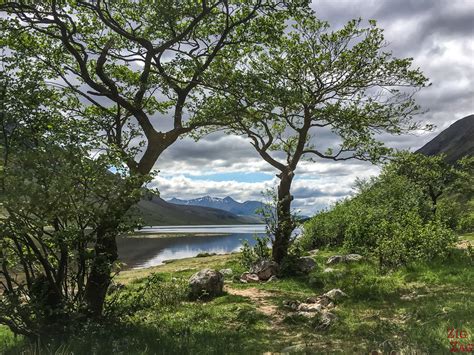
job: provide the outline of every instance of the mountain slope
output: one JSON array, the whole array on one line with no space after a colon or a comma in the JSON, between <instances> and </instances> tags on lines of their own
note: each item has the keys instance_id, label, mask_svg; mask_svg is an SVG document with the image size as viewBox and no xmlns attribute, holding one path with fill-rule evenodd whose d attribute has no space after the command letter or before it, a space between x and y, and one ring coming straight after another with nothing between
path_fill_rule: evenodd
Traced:
<instances>
[{"instance_id":1,"label":"mountain slope","mask_svg":"<svg viewBox=\"0 0 474 355\"><path fill-rule=\"evenodd\" d=\"M258 201L246 201L241 203L228 196L224 198L218 198L207 196L205 196L200 198L188 200L184 200L173 198L167 202L178 205L196 206L209 207L218 209L230 212L234 214L245 216L258 216L257 211L263 207L262 203Z\"/></svg>"},{"instance_id":2,"label":"mountain slope","mask_svg":"<svg viewBox=\"0 0 474 355\"><path fill-rule=\"evenodd\" d=\"M474 115L470 115L458 120L417 151L417 153L428 155L446 154L446 161L453 163L465 156L474 156Z\"/></svg>"},{"instance_id":3,"label":"mountain slope","mask_svg":"<svg viewBox=\"0 0 474 355\"><path fill-rule=\"evenodd\" d=\"M137 205L141 215L147 226L172 225L207 225L246 224L261 223L260 219L250 216L238 216L230 212L212 208L198 206L184 205L178 205L170 203L156 196L149 199L142 199Z\"/></svg>"}]
</instances>

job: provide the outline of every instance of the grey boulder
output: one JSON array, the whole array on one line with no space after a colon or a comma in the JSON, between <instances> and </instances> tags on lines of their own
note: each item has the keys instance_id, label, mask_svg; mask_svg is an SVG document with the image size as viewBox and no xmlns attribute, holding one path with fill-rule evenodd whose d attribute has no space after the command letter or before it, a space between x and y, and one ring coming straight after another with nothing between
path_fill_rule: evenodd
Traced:
<instances>
[{"instance_id":1,"label":"grey boulder","mask_svg":"<svg viewBox=\"0 0 474 355\"><path fill-rule=\"evenodd\" d=\"M210 298L221 295L223 292L224 281L224 277L219 271L211 269L204 269L191 276L189 280L189 297L193 299L204 298Z\"/></svg>"},{"instance_id":2,"label":"grey boulder","mask_svg":"<svg viewBox=\"0 0 474 355\"><path fill-rule=\"evenodd\" d=\"M348 295L341 290L339 289L331 289L331 290L327 292L322 296L325 297L326 297L335 302L347 296Z\"/></svg>"},{"instance_id":3,"label":"grey boulder","mask_svg":"<svg viewBox=\"0 0 474 355\"><path fill-rule=\"evenodd\" d=\"M251 274L255 274L258 276L259 280L265 281L269 279L273 276L278 274L279 267L277 263L273 261L266 260L262 260L253 265L250 271Z\"/></svg>"}]
</instances>

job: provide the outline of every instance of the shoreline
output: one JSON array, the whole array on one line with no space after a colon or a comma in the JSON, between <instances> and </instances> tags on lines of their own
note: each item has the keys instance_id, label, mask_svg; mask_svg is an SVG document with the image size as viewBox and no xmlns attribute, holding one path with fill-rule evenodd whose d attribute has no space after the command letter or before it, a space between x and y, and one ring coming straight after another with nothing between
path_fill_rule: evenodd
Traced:
<instances>
[{"instance_id":1,"label":"shoreline","mask_svg":"<svg viewBox=\"0 0 474 355\"><path fill-rule=\"evenodd\" d=\"M152 239L167 238L191 237L202 237L221 236L225 236L233 234L231 233L225 233L221 232L209 233L211 232L204 233L196 232L198 233L188 232L161 232L156 233L152 232L136 232L135 230L134 234L120 236L123 238L131 239L142 238L148 238Z\"/></svg>"}]
</instances>

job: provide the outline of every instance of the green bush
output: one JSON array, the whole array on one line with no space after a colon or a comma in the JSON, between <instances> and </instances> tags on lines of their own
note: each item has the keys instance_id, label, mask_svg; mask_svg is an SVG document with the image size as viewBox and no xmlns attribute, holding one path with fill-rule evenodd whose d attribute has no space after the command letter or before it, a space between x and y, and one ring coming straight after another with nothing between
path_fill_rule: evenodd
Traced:
<instances>
[{"instance_id":1,"label":"green bush","mask_svg":"<svg viewBox=\"0 0 474 355\"><path fill-rule=\"evenodd\" d=\"M300 240L301 245L308 250L328 246L341 246L344 239L344 232L348 222L346 217L348 212L348 204L344 201L335 204L331 210L326 210L319 213L303 226L305 231Z\"/></svg>"},{"instance_id":2,"label":"green bush","mask_svg":"<svg viewBox=\"0 0 474 355\"><path fill-rule=\"evenodd\" d=\"M381 236L375 249L374 253L378 258L380 266L388 268L395 268L416 260L429 260L435 257L443 258L447 257L449 248L456 240L456 234L442 223L436 219L425 224L417 215L413 214L405 220L403 225L398 223L387 228L388 233Z\"/></svg>"},{"instance_id":3,"label":"green bush","mask_svg":"<svg viewBox=\"0 0 474 355\"><path fill-rule=\"evenodd\" d=\"M472 215L467 212L453 191L437 201L434 209L432 199L420 183L400 173L389 164L383 170L380 176L367 181L357 181L357 192L355 196L338 203L330 210L321 212L306 223L301 243L305 248L343 246L346 251L375 256L382 268L394 268L418 260L426 260L435 257L445 257L456 239L455 230L466 230L472 222Z\"/></svg>"},{"instance_id":4,"label":"green bush","mask_svg":"<svg viewBox=\"0 0 474 355\"><path fill-rule=\"evenodd\" d=\"M265 236L262 237L256 236L254 238L256 241L255 245L251 246L249 242L245 239L242 243L242 247L240 257L240 263L244 268L249 268L253 265L259 261L264 260L270 259L271 251L268 245L270 241L269 237Z\"/></svg>"},{"instance_id":5,"label":"green bush","mask_svg":"<svg viewBox=\"0 0 474 355\"><path fill-rule=\"evenodd\" d=\"M166 280L161 274L154 273L137 283L133 283L125 287L119 288L109 295L106 313L112 315L119 317L133 314L140 310L146 309L169 308L175 307L187 299L188 285L187 280L180 278L174 278L170 280Z\"/></svg>"}]
</instances>

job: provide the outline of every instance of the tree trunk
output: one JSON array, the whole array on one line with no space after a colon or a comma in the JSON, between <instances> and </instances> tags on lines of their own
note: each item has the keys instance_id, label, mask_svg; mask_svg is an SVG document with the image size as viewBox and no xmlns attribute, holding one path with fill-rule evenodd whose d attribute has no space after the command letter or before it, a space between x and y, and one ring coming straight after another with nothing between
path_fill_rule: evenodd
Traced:
<instances>
[{"instance_id":1,"label":"tree trunk","mask_svg":"<svg viewBox=\"0 0 474 355\"><path fill-rule=\"evenodd\" d=\"M280 176L280 183L278 188L277 205L277 224L274 238L272 254L273 260L278 263L281 263L288 253L288 250L292 233L295 226L291 214L291 204L293 197L291 194L291 185L294 174L291 170L286 172L282 172Z\"/></svg>"},{"instance_id":2,"label":"tree trunk","mask_svg":"<svg viewBox=\"0 0 474 355\"><path fill-rule=\"evenodd\" d=\"M85 290L85 299L89 313L94 317L101 316L108 288L111 282L111 273L113 265L118 258L116 238L117 224L115 220L110 223L106 223L98 228L97 235L97 240L95 246L95 256L93 261Z\"/></svg>"}]
</instances>

